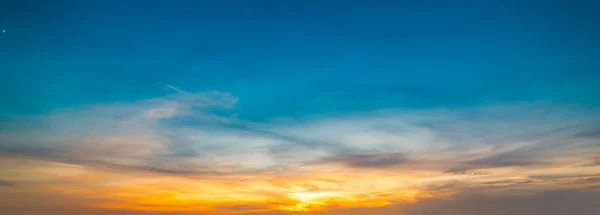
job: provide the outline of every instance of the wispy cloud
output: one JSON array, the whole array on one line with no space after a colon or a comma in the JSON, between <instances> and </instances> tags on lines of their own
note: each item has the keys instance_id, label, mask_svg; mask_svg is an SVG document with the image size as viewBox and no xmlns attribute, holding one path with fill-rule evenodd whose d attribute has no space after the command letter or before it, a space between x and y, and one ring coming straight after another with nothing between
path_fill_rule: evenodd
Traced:
<instances>
[{"instance_id":1,"label":"wispy cloud","mask_svg":"<svg viewBox=\"0 0 600 215\"><path fill-rule=\"evenodd\" d=\"M441 211L449 215L482 215L509 214L521 215L536 214L561 215L566 214L592 214L600 208L594 201L600 197L600 193L595 192L575 191L551 191L533 194L521 195L512 195L508 194L498 195L487 195L483 193L470 193L447 199L431 199L422 201L412 205L408 205L400 210L409 215L417 214L426 215L432 215L437 214Z\"/></svg>"},{"instance_id":2,"label":"wispy cloud","mask_svg":"<svg viewBox=\"0 0 600 215\"><path fill-rule=\"evenodd\" d=\"M75 109L59 110L48 115L23 117L14 124L5 126L0 134L5 141L0 145L0 152L4 154L22 156L52 161L121 169L135 169L167 173L182 174L203 173L197 169L203 165L190 161L179 160L174 167L169 167L169 159L158 160L162 154L171 154L168 150L171 145L178 144L168 137L176 129L165 126L169 121L184 117L202 122L207 126L215 125L227 117L211 113L214 108L232 108L238 100L229 94L216 92L202 93L183 93L179 92L164 97L144 100L129 104L112 104L92 105Z\"/></svg>"},{"instance_id":3,"label":"wispy cloud","mask_svg":"<svg viewBox=\"0 0 600 215\"><path fill-rule=\"evenodd\" d=\"M7 187L12 187L16 186L16 183L11 182L3 180L0 180L0 186Z\"/></svg>"},{"instance_id":4,"label":"wispy cloud","mask_svg":"<svg viewBox=\"0 0 600 215\"><path fill-rule=\"evenodd\" d=\"M508 189L546 190L550 185L565 188L597 186L595 177L580 177L561 181L530 177L534 175L565 174L575 171L585 175L599 172L596 165L586 165L598 158L597 138L585 132L593 131L598 115L592 110L549 103L507 104L472 108L427 110L396 109L352 114L254 122L235 117L237 98L230 94L217 92L191 93L169 85L164 85L175 92L166 96L128 103L91 105L72 109L60 110L44 115L20 117L4 125L0 131L0 158L11 162L2 166L20 174L2 173L0 177L12 177L11 182L38 180L34 184L45 189L60 189L62 193L85 192L80 195L107 196L120 193L118 204L93 199L97 205L113 208L161 209L193 211L250 211L267 209L298 210L384 205L399 201L457 193L469 187L497 191ZM82 189L76 191L70 186L43 186L56 181L67 181ZM198 200L210 206L202 207L195 205ZM187 206L174 208L173 202ZM153 199L144 199L143 196L159 196ZM48 166L44 173L41 164ZM60 172L52 176L48 171ZM99 191L94 186L105 187ZM138 175L148 179L140 180Z\"/></svg>"},{"instance_id":5,"label":"wispy cloud","mask_svg":"<svg viewBox=\"0 0 600 215\"><path fill-rule=\"evenodd\" d=\"M397 153L392 154L387 154L365 155L350 155L334 157L329 158L325 158L324 161L331 162L339 162L352 167L365 168L373 167L378 168L383 168L408 163L408 159L403 156L404 155Z\"/></svg>"}]
</instances>

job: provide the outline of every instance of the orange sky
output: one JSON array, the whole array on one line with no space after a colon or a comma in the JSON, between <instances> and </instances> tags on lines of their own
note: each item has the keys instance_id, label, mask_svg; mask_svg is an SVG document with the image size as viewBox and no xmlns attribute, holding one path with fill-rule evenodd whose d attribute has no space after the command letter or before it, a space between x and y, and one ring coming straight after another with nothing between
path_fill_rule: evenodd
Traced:
<instances>
[{"instance_id":1,"label":"orange sky","mask_svg":"<svg viewBox=\"0 0 600 215\"><path fill-rule=\"evenodd\" d=\"M107 104L53 112L49 114L19 119L12 126L17 129L3 129L0 136L4 140L0 147L0 204L15 211L32 210L79 210L143 213L199 214L304 213L367 213L371 210L402 210L437 200L450 201L465 195L499 198L509 195L536 195L556 191L597 191L600 186L597 137L589 134L594 124L590 113L573 107L551 107L541 116L537 110L547 104L510 104L488 107L423 111L389 110L356 115L321 117L297 121L285 120L261 123L219 118L201 110L191 113L172 108L187 105L202 94L179 93L173 97L159 98L132 104ZM178 124L171 121L192 114L205 124ZM226 109L237 101L223 94L231 104L207 101ZM244 129L220 125L225 122L246 124ZM37 124L50 124L50 127L36 127ZM482 114L473 120L471 113Z\"/></svg>"}]
</instances>

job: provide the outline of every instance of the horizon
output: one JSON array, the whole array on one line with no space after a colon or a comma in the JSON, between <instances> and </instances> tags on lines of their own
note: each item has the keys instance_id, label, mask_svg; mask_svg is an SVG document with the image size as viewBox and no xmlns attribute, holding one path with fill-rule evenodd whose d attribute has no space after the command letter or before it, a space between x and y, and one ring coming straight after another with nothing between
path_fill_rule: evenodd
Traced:
<instances>
[{"instance_id":1,"label":"horizon","mask_svg":"<svg viewBox=\"0 0 600 215\"><path fill-rule=\"evenodd\" d=\"M571 214L592 215L600 210L600 29L600 1L391 1L241 0L207 1L26 0L4 2L0 11L0 214L114 215L261 214L274 215L490 215Z\"/></svg>"}]
</instances>

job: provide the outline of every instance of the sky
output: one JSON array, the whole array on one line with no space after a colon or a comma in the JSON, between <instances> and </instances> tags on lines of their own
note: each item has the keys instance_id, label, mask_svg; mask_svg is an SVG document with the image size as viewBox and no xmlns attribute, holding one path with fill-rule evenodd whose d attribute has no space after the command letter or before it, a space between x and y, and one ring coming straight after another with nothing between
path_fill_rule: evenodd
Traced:
<instances>
[{"instance_id":1,"label":"sky","mask_svg":"<svg viewBox=\"0 0 600 215\"><path fill-rule=\"evenodd\" d=\"M599 1L531 1L493 0L480 1L286 0L163 1L71 0L10 0L1 2L0 8L0 89L0 213L14 214L109 215L265 214L270 215L465 215L596 214L600 209L600 51Z\"/></svg>"}]
</instances>

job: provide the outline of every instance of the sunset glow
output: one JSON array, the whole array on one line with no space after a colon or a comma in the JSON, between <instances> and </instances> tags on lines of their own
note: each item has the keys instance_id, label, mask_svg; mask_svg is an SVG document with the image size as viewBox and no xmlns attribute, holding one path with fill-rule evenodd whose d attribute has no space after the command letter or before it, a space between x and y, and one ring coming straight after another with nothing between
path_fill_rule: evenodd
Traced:
<instances>
[{"instance_id":1,"label":"sunset glow","mask_svg":"<svg viewBox=\"0 0 600 215\"><path fill-rule=\"evenodd\" d=\"M484 1L282 0L167 0L0 0L0 185L0 215L481 215L600 215L600 24L600 1L536 1L488 0Z\"/></svg>"}]
</instances>

